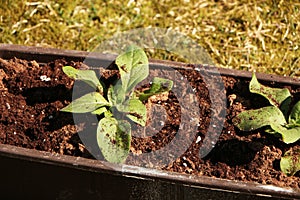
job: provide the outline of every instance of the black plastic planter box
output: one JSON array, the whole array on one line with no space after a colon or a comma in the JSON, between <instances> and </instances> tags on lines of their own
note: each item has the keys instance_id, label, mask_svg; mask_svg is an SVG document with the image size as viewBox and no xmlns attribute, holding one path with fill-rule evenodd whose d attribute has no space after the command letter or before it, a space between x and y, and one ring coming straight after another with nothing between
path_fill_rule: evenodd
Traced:
<instances>
[{"instance_id":1,"label":"black plastic planter box","mask_svg":"<svg viewBox=\"0 0 300 200\"><path fill-rule=\"evenodd\" d=\"M1 178L0 195L0 199L173 199L185 199L189 200L196 199L279 199L300 199L300 191L268 185L249 183L219 179L202 176L201 177L158 170L127 165L114 165L113 169L107 166L113 165L101 161L88 159L84 158L61 155L7 145L0 144L0 174ZM87 52L72 51L2 44L0 47L0 57L6 59L16 57L21 59L34 60L38 62L49 62L61 58L77 61L83 61L88 54ZM258 74L259 79L269 81L275 81L300 86L300 80L291 78L262 74ZM250 72L225 69L219 69L220 75L229 75L235 77L252 77ZM115 56L99 55L95 56L95 60L108 64L112 62ZM170 67L180 67L179 63L163 61L151 61L150 64L155 65L162 65Z\"/></svg>"}]
</instances>

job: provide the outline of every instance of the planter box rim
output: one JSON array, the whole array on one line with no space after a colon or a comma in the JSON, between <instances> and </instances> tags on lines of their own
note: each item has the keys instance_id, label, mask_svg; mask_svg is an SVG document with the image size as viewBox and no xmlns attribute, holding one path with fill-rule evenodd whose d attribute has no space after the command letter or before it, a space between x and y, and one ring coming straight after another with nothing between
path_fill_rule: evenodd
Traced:
<instances>
[{"instance_id":1,"label":"planter box rim","mask_svg":"<svg viewBox=\"0 0 300 200\"><path fill-rule=\"evenodd\" d=\"M105 162L105 161L94 160L90 159L59 154L13 146L12 145L0 144L0 156L10 158L33 162L43 163L49 165L61 166L61 167L106 174L117 176L123 176L136 179L158 180L171 182L173 183L189 185L190 187L201 188L206 188L213 191L222 191L232 193L239 193L254 194L258 196L280 197L285 198L300 198L300 191L292 188L287 188L270 185L255 183L237 181L211 177L192 175L155 169L141 167L123 164L119 165ZM113 168L107 167L109 166L113 166Z\"/></svg>"},{"instance_id":2,"label":"planter box rim","mask_svg":"<svg viewBox=\"0 0 300 200\"><path fill-rule=\"evenodd\" d=\"M104 60L113 61L117 55L91 52L74 50L59 49L53 48L49 48L30 46L19 45L11 44L0 44L0 58L11 58L16 57L22 59L34 60L38 60L41 62L49 62L58 59L62 58L68 60L73 60L84 61L87 56L89 59ZM221 68L215 66L203 65L202 68L213 73L218 73L221 75L236 77L240 77L247 78L251 79L252 73L253 72L233 69ZM277 75L262 73L256 73L258 79L272 82L277 81L286 84L300 85L300 78L294 77L289 77ZM165 66L177 69L184 68L188 64L186 63L164 60L149 59L149 64L157 66Z\"/></svg>"}]
</instances>

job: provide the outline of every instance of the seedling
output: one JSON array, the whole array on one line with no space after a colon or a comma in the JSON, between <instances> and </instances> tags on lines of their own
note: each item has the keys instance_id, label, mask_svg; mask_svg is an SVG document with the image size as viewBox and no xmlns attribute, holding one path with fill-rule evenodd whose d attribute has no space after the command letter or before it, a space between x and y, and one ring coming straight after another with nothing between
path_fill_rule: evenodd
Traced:
<instances>
[{"instance_id":1,"label":"seedling","mask_svg":"<svg viewBox=\"0 0 300 200\"><path fill-rule=\"evenodd\" d=\"M236 116L233 120L233 124L243 131L251 131L260 128L265 128L265 132L277 135L281 135L282 141L288 144L296 142L300 139L300 101L295 104L288 116L289 106L291 102L291 95L288 89L273 88L265 86L260 84L257 79L255 74L253 73L252 79L250 82L249 88L250 92L258 94L266 98L269 102L270 106L263 107L259 109L249 110L242 112ZM280 165L283 172L287 174L292 175L297 172L300 168L300 153L298 152L296 153L289 153L285 154L281 161Z\"/></svg>"},{"instance_id":2,"label":"seedling","mask_svg":"<svg viewBox=\"0 0 300 200\"><path fill-rule=\"evenodd\" d=\"M120 75L120 79L113 85L106 87L100 81L93 70L79 70L69 66L63 67L64 73L76 80L80 80L85 82L95 89L95 91L87 94L75 100L61 110L65 112L80 113L85 113L90 112L93 114L99 115L101 119L98 124L97 131L97 141L98 145L101 150L104 157L107 161L115 163L121 163L125 161L128 156L131 142L131 127L130 120L142 126L146 126L147 112L146 107L143 102L149 98L150 96L170 91L174 83L170 80L157 77L153 78L150 89L141 92L136 90L135 87L149 75L149 68L148 59L145 53L142 49L135 46L129 46L128 49L117 57L115 62L118 67Z\"/></svg>"}]
</instances>

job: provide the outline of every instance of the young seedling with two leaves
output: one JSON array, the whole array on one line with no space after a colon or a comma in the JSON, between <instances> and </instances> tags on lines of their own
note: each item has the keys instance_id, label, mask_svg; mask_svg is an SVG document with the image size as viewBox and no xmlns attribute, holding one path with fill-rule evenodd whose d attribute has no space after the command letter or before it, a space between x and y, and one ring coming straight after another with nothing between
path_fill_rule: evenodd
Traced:
<instances>
[{"instance_id":1,"label":"young seedling with two leaves","mask_svg":"<svg viewBox=\"0 0 300 200\"><path fill-rule=\"evenodd\" d=\"M152 81L151 87L149 89L142 92L135 90L135 87L149 75L149 68L148 59L145 53L141 48L134 46L129 46L127 50L116 58L115 62L119 70L120 75L120 79L113 85L108 86L108 89L100 82L93 70L79 70L69 66L63 67L64 73L76 80L80 80L85 82L95 89L95 91L87 94L75 100L61 110L65 112L80 113L84 113L91 112L92 114L101 115L102 117L98 124L97 133L97 142L105 159L110 162L117 163L121 163L125 161L128 156L131 142L131 127L130 120L142 126L146 126L147 112L146 107L143 103L145 100L154 95L170 91L173 85L171 80L155 77Z\"/></svg>"},{"instance_id":2,"label":"young seedling with two leaves","mask_svg":"<svg viewBox=\"0 0 300 200\"><path fill-rule=\"evenodd\" d=\"M265 132L277 135L281 135L282 141L288 144L296 142L300 139L300 101L295 104L288 116L289 108L291 101L291 96L290 91L286 88L281 89L268 87L260 84L257 79L255 74L253 72L252 79L249 86L250 92L258 94L266 98L269 102L270 106L263 107L259 109L249 110L242 112L236 116L233 120L234 125L238 127L241 131L251 131L265 126ZM282 157L280 165L283 172L289 175L293 175L300 170L300 151L289 151Z\"/></svg>"}]
</instances>

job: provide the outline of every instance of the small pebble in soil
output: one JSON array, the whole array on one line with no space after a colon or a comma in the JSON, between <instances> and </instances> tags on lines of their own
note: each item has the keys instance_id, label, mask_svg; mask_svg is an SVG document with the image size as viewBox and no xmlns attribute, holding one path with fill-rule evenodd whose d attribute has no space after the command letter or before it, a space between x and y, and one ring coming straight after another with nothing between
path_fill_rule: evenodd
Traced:
<instances>
[{"instance_id":1,"label":"small pebble in soil","mask_svg":"<svg viewBox=\"0 0 300 200\"><path fill-rule=\"evenodd\" d=\"M197 143L199 143L201 140L201 138L202 137L198 136L196 142Z\"/></svg>"},{"instance_id":2,"label":"small pebble in soil","mask_svg":"<svg viewBox=\"0 0 300 200\"><path fill-rule=\"evenodd\" d=\"M40 77L41 81L46 81L46 82L51 80L51 78L50 78L45 75L41 75Z\"/></svg>"},{"instance_id":3,"label":"small pebble in soil","mask_svg":"<svg viewBox=\"0 0 300 200\"><path fill-rule=\"evenodd\" d=\"M9 110L11 108L9 103L6 103L7 109Z\"/></svg>"}]
</instances>

